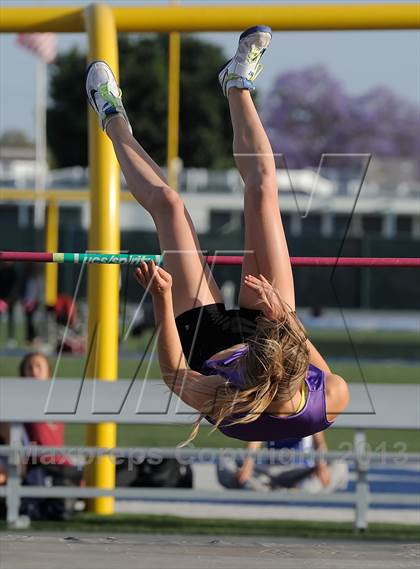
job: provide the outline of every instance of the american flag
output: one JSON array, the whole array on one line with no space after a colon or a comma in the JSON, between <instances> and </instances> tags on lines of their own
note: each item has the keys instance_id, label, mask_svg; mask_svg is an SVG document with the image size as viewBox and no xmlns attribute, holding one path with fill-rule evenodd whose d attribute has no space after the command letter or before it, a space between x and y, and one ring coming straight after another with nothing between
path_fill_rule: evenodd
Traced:
<instances>
[{"instance_id":1,"label":"american flag","mask_svg":"<svg viewBox=\"0 0 420 569\"><path fill-rule=\"evenodd\" d=\"M20 33L17 38L17 43L32 51L46 63L52 63L56 57L57 49L57 43L56 34L52 33Z\"/></svg>"}]
</instances>

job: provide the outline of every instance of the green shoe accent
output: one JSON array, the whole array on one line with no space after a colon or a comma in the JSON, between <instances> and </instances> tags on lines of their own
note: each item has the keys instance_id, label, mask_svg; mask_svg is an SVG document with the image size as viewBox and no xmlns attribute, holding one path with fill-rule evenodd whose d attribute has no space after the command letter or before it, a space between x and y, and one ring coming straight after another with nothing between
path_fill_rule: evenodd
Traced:
<instances>
[{"instance_id":1,"label":"green shoe accent","mask_svg":"<svg viewBox=\"0 0 420 569\"><path fill-rule=\"evenodd\" d=\"M255 71L250 78L250 81L253 82L259 75L263 69L263 66L260 64L258 64L255 70Z\"/></svg>"},{"instance_id":2,"label":"green shoe accent","mask_svg":"<svg viewBox=\"0 0 420 569\"><path fill-rule=\"evenodd\" d=\"M98 91L102 98L110 104L118 111L121 107L121 94L122 96L121 88L119 91L119 98L118 98L111 93L109 92L107 83L102 83L104 84L99 85Z\"/></svg>"},{"instance_id":3,"label":"green shoe accent","mask_svg":"<svg viewBox=\"0 0 420 569\"><path fill-rule=\"evenodd\" d=\"M262 56L265 50L257 47L253 44L251 48L247 55L246 60L248 63L253 63L259 60Z\"/></svg>"}]
</instances>

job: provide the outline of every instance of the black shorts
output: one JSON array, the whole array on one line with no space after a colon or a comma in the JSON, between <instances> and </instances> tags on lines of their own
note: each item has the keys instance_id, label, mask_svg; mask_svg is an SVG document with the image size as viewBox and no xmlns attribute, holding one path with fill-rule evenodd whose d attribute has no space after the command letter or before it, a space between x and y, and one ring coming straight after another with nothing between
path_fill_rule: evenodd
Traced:
<instances>
[{"instance_id":1,"label":"black shorts","mask_svg":"<svg viewBox=\"0 0 420 569\"><path fill-rule=\"evenodd\" d=\"M262 315L262 311L244 308L227 310L222 302L193 308L179 315L176 319L176 323L184 354L191 369L201 372L203 363L216 353L237 344L244 342L256 332L256 319Z\"/></svg>"}]
</instances>

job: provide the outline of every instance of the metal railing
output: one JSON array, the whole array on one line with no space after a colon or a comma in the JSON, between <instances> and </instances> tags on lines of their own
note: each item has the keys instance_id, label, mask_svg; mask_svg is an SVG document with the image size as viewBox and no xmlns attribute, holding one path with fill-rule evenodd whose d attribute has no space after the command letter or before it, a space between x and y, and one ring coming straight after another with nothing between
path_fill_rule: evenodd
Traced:
<instances>
[{"instance_id":1,"label":"metal railing","mask_svg":"<svg viewBox=\"0 0 420 569\"><path fill-rule=\"evenodd\" d=\"M373 504L411 506L416 505L420 507L420 496L396 492L388 493L370 493L368 475L370 465L375 464L399 465L411 462L420 463L420 453L380 452L371 452L366 442L364 431L358 430L355 435L353 452L329 451L296 451L292 449L265 449L252 452L244 449L186 448L153 448L143 447L127 448L63 447L23 446L20 442L20 426L15 424L11 428L13 444L0 447L0 456L8 456L9 469L7 485L0 487L0 496L5 497L7 504L7 522L10 527L27 527L30 520L19 515L21 498L93 498L109 496L116 498L123 498L143 500L170 500L219 503L246 503L283 504L289 502L296 504L330 504L347 506L354 505L354 527L358 530L366 530L369 506ZM276 490L269 492L250 492L246 490L215 491L187 489L143 488L51 487L21 486L19 467L25 459L55 454L64 455L77 460L79 465L83 464L89 459L102 457L125 458L146 460L152 449L154 459L176 458L182 465L197 462L215 463L219 458L238 458L253 457L256 461L267 460L271 463L310 460L322 459L327 460L343 459L354 464L356 475L356 484L353 492L343 491L315 494L305 491Z\"/></svg>"}]
</instances>

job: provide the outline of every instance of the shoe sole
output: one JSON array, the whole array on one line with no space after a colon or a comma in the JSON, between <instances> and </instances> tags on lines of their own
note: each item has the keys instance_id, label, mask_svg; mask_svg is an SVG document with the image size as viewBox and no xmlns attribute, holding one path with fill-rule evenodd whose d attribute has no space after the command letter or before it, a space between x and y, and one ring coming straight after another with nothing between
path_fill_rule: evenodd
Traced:
<instances>
[{"instance_id":1,"label":"shoe sole","mask_svg":"<svg viewBox=\"0 0 420 569\"><path fill-rule=\"evenodd\" d=\"M258 26L254 26L247 29L240 35L238 43L243 39L254 33L260 32L264 33L268 33L271 39L272 37L272 29L268 26L256 25ZM217 73L218 78L222 72L230 63L233 59L234 58L230 58L222 67L220 67Z\"/></svg>"},{"instance_id":2,"label":"shoe sole","mask_svg":"<svg viewBox=\"0 0 420 569\"><path fill-rule=\"evenodd\" d=\"M86 68L86 79L88 75L90 70L94 65L98 63L102 63L105 65L112 71L110 67L105 60L93 60Z\"/></svg>"},{"instance_id":3,"label":"shoe sole","mask_svg":"<svg viewBox=\"0 0 420 569\"><path fill-rule=\"evenodd\" d=\"M268 26L263 26L259 25L257 26L251 27L247 29L240 35L239 40L240 41L245 38L252 34L257 32L268 33L271 39L272 35L272 29Z\"/></svg>"}]
</instances>

